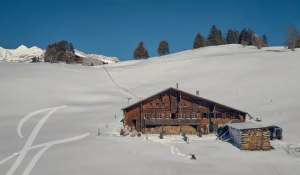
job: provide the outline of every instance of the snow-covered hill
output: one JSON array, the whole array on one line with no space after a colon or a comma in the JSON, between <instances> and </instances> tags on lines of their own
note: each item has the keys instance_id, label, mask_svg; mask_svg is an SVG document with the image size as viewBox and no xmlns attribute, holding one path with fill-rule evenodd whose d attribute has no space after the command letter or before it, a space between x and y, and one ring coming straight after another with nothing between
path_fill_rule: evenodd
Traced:
<instances>
[{"instance_id":1,"label":"snow-covered hill","mask_svg":"<svg viewBox=\"0 0 300 175\"><path fill-rule=\"evenodd\" d=\"M90 62L97 63L98 63L98 64L102 62L106 64L116 63L120 61L117 57L110 57L102 55L92 54L88 54L76 49L75 50L75 54L80 57L82 57L86 59L90 60Z\"/></svg>"},{"instance_id":2,"label":"snow-covered hill","mask_svg":"<svg viewBox=\"0 0 300 175\"><path fill-rule=\"evenodd\" d=\"M300 158L292 148L300 144L300 101L300 83L299 79L300 71L300 50L290 51L281 47L271 47L260 50L253 47L243 47L239 45L225 45L186 51L148 60L139 60L129 61L95 67L85 67L77 65L59 64L15 64L4 62L0 63L0 175L16 169L16 174L23 174L25 167L33 168L30 175L51 175L55 174L86 175L112 174L129 175L152 174L160 175L173 174L247 175L260 174L268 175L279 174L298 175L300 171ZM180 89L193 93L199 90L200 96L243 110L255 116L261 117L264 123L280 125L283 129L283 140L271 142L275 149L270 151L241 151L228 143L216 140L214 135L199 137L190 137L190 144L183 142L180 136L168 136L161 141L156 135L141 138L123 137L118 136L118 132L121 126L122 113L120 109L128 104L129 97L131 103L171 86L175 86L178 81ZM31 137L30 143L43 146L33 148L27 152L14 164L21 148L31 145L25 142ZM49 142L66 138L75 137L76 141L63 142L49 147ZM90 132L90 136L79 139L75 136L81 135ZM188 154L196 154L197 160L188 159ZM32 129L41 120L37 128ZM46 107L52 113L48 114ZM32 141L32 135L37 137ZM20 139L20 132L24 137Z\"/></svg>"},{"instance_id":3,"label":"snow-covered hill","mask_svg":"<svg viewBox=\"0 0 300 175\"><path fill-rule=\"evenodd\" d=\"M44 54L45 50L42 49L35 46L29 48L24 45L22 45L15 49L7 49L0 47L0 61L13 62L30 62L32 57L38 57L42 59ZM81 51L77 50L75 50L75 54L78 56L82 57L86 62L90 62L99 64L103 63L107 64L119 62L119 59L116 57L108 57L103 55L91 54L87 54Z\"/></svg>"}]
</instances>

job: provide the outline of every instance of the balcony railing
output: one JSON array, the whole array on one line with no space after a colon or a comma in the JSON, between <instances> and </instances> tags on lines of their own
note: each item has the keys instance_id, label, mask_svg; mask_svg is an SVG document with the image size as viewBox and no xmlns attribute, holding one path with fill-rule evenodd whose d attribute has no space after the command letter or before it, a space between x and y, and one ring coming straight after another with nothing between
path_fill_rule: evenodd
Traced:
<instances>
[{"instance_id":1,"label":"balcony railing","mask_svg":"<svg viewBox=\"0 0 300 175\"><path fill-rule=\"evenodd\" d=\"M200 123L198 119L196 118L190 118L174 119L169 118L167 119L157 118L153 118L151 119L144 119L144 123L146 126L150 126L165 125L199 125Z\"/></svg>"}]
</instances>

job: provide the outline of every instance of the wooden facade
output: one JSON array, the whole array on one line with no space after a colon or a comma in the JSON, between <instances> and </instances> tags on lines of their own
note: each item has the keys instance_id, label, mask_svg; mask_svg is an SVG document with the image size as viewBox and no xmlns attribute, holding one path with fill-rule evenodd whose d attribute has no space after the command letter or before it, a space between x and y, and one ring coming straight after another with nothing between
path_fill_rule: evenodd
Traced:
<instances>
[{"instance_id":1,"label":"wooden facade","mask_svg":"<svg viewBox=\"0 0 300 175\"><path fill-rule=\"evenodd\" d=\"M174 88L169 88L152 96L131 105L123 109L124 115L124 125L128 127L134 128L138 131L145 133L155 133L162 132L176 134L178 134L184 130L189 133L193 133L206 134L215 131L217 128L232 120L237 120L241 122L244 122L247 113L221 104Z\"/></svg>"}]
</instances>

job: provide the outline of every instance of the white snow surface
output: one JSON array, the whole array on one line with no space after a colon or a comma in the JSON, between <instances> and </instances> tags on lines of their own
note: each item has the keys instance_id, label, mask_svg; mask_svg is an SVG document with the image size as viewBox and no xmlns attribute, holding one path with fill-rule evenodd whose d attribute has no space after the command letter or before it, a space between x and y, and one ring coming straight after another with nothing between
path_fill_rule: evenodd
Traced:
<instances>
[{"instance_id":1,"label":"white snow surface","mask_svg":"<svg viewBox=\"0 0 300 175\"><path fill-rule=\"evenodd\" d=\"M53 146L48 149L44 149L44 154L38 152L39 160L34 159L35 166L31 163L32 170L30 175L97 175L101 174L126 175L154 174L161 175L187 174L226 175L251 175L255 174L274 175L284 174L295 175L300 174L300 158L297 152L289 149L297 147L300 143L300 102L299 83L300 50L290 51L282 47L271 47L258 50L253 47L243 47L239 45L224 45L185 51L149 60L129 61L94 67L86 67L75 65L38 63L34 64L14 63L0 62L0 174L6 175L17 158L12 158L1 164L1 160L21 150L33 128L44 116L33 111L41 111L45 108L50 108L60 106L68 106L54 112L41 129L34 142L35 145L84 134L90 132L90 136L80 140ZM201 96L245 111L256 117L262 118L264 124L274 124L283 127L283 140L271 142L275 150L267 151L242 151L228 143L216 140L214 135L210 135L199 138L195 136L190 136L190 144L183 142L180 136L168 136L161 141L156 135L138 137L122 137L118 135L122 113L120 109L127 105L128 98L132 98L131 103L146 97L171 86L175 86L178 81L181 90L193 93L198 89ZM40 149L30 150L14 174L22 174L28 165ZM18 125L25 115L36 113L36 116L30 118L26 123L22 122L24 139L18 136L19 130ZM198 160L189 160L189 154L195 154ZM100 136L96 136L100 128Z\"/></svg>"}]
</instances>

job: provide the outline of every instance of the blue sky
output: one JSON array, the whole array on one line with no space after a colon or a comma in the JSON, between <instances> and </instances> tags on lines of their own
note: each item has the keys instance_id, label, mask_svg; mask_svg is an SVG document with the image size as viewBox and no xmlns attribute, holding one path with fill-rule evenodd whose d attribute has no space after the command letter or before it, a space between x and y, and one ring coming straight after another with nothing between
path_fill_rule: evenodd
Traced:
<instances>
[{"instance_id":1,"label":"blue sky","mask_svg":"<svg viewBox=\"0 0 300 175\"><path fill-rule=\"evenodd\" d=\"M71 41L75 47L86 52L91 52L111 56L116 56L124 60L132 58L132 54L139 41L143 41L151 56L157 56L156 50L160 40L167 40L170 46L171 52L175 52L191 48L196 33L199 32L206 36L212 24L216 24L226 35L227 29L232 28L240 30L245 27L249 27L256 31L259 35L266 34L271 45L282 45L285 39L287 27L291 24L300 27L300 0L164 0L86 0L82 1L76 0L1 0L0 17L0 46L7 48L14 48L21 44L29 46L37 45L39 47L46 48L49 43L63 39Z\"/></svg>"}]
</instances>

